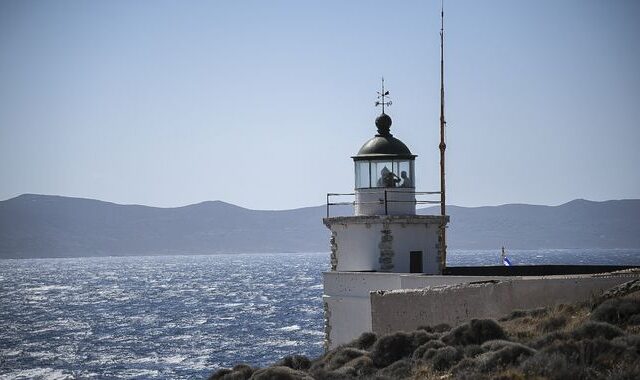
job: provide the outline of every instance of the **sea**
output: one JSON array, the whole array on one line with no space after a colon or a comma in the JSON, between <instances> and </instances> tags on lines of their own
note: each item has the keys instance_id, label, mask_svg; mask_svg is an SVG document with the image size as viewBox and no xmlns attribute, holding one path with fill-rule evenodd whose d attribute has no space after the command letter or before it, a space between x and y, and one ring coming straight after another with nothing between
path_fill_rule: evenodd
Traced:
<instances>
[{"instance_id":1,"label":"sea","mask_svg":"<svg viewBox=\"0 0 640 380\"><path fill-rule=\"evenodd\" d=\"M0 379L206 379L213 371L240 363L256 366L270 365L287 355L300 354L313 358L323 354L322 272L329 269L329 253L283 253L279 254L241 254L186 256L158 256L0 260ZM595 264L640 265L640 250L616 249L555 249L551 250L519 250L507 252L512 264ZM493 250L449 250L448 265L501 265L500 252Z\"/></svg>"}]
</instances>

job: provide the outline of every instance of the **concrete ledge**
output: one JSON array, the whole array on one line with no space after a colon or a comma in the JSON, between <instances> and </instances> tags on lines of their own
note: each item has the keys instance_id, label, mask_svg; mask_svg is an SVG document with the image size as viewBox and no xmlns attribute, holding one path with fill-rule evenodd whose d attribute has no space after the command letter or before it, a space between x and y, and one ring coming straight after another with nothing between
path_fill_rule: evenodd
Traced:
<instances>
[{"instance_id":1,"label":"concrete ledge","mask_svg":"<svg viewBox=\"0 0 640 380\"><path fill-rule=\"evenodd\" d=\"M324 283L324 294L333 296L360 297L369 297L370 292L380 290L412 289L469 283L471 282L491 280L504 280L513 279L513 277L487 276L448 276L402 273L368 272L353 272L334 271L323 273Z\"/></svg>"},{"instance_id":2,"label":"concrete ledge","mask_svg":"<svg viewBox=\"0 0 640 380\"><path fill-rule=\"evenodd\" d=\"M485 277L485 281L481 282L434 287L423 289L411 289L371 292L372 331L378 334L385 334L400 330L413 330L420 326L446 323L454 326L474 318L499 318L506 315L515 309L528 309L566 303L584 301L603 292L612 287L640 277L638 272L617 273L618 274L539 277L499 279Z\"/></svg>"}]
</instances>

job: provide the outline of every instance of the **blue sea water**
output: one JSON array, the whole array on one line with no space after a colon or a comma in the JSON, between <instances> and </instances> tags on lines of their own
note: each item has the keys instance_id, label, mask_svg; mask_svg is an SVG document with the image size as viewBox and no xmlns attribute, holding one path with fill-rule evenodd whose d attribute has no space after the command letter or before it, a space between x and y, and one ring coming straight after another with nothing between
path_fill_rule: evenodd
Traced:
<instances>
[{"instance_id":1,"label":"blue sea water","mask_svg":"<svg viewBox=\"0 0 640 380\"><path fill-rule=\"evenodd\" d=\"M182 379L205 378L214 370L243 362L261 366L271 364L286 355L298 353L314 358L322 353L323 327L321 273L329 267L329 253L301 254L250 254L195 256L121 257L23 260L0 260L0 379L74 379L78 378L121 379ZM640 265L640 250L538 250L507 252L513 264L601 264ZM448 265L500 265L500 252L450 250Z\"/></svg>"}]
</instances>

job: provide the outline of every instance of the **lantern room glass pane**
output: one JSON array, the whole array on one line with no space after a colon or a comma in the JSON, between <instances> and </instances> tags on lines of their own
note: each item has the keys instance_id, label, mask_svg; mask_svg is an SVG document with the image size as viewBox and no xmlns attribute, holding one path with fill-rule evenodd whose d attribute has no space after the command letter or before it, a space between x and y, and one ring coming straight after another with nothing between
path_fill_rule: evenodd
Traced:
<instances>
[{"instance_id":1,"label":"lantern room glass pane","mask_svg":"<svg viewBox=\"0 0 640 380\"><path fill-rule=\"evenodd\" d=\"M398 169L397 174L401 181L398 185L400 187L415 188L414 171L414 161L397 161Z\"/></svg>"},{"instance_id":2,"label":"lantern room glass pane","mask_svg":"<svg viewBox=\"0 0 640 380\"><path fill-rule=\"evenodd\" d=\"M370 184L370 173L369 169L370 161L356 161L355 164L355 188L367 188L371 187Z\"/></svg>"},{"instance_id":3,"label":"lantern room glass pane","mask_svg":"<svg viewBox=\"0 0 640 380\"><path fill-rule=\"evenodd\" d=\"M392 187L396 187L398 182L400 182L399 178L393 173L393 161L372 161L371 164L371 183L372 187L383 187L387 188Z\"/></svg>"},{"instance_id":4,"label":"lantern room glass pane","mask_svg":"<svg viewBox=\"0 0 640 380\"><path fill-rule=\"evenodd\" d=\"M408 160L399 160L379 161L375 160L369 161L356 161L354 166L355 170L355 189L370 188L391 188L398 187L415 188L414 160Z\"/></svg>"}]
</instances>

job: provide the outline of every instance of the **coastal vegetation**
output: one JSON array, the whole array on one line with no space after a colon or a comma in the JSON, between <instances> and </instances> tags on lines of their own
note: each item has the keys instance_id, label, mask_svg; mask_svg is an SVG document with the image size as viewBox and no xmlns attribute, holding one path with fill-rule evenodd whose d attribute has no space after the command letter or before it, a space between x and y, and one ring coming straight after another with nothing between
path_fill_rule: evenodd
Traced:
<instances>
[{"instance_id":1,"label":"coastal vegetation","mask_svg":"<svg viewBox=\"0 0 640 380\"><path fill-rule=\"evenodd\" d=\"M628 380L640 378L640 280L633 280L611 289L601 296L582 303L553 306L530 310L517 310L498 320L473 320L453 328L447 325L425 326L414 331L398 332L382 336L366 333L349 343L336 348L313 360L299 355L288 356L268 368L254 368L244 364L214 372L208 380L327 379L483 379L517 380L524 379L597 379Z\"/></svg>"}]
</instances>

